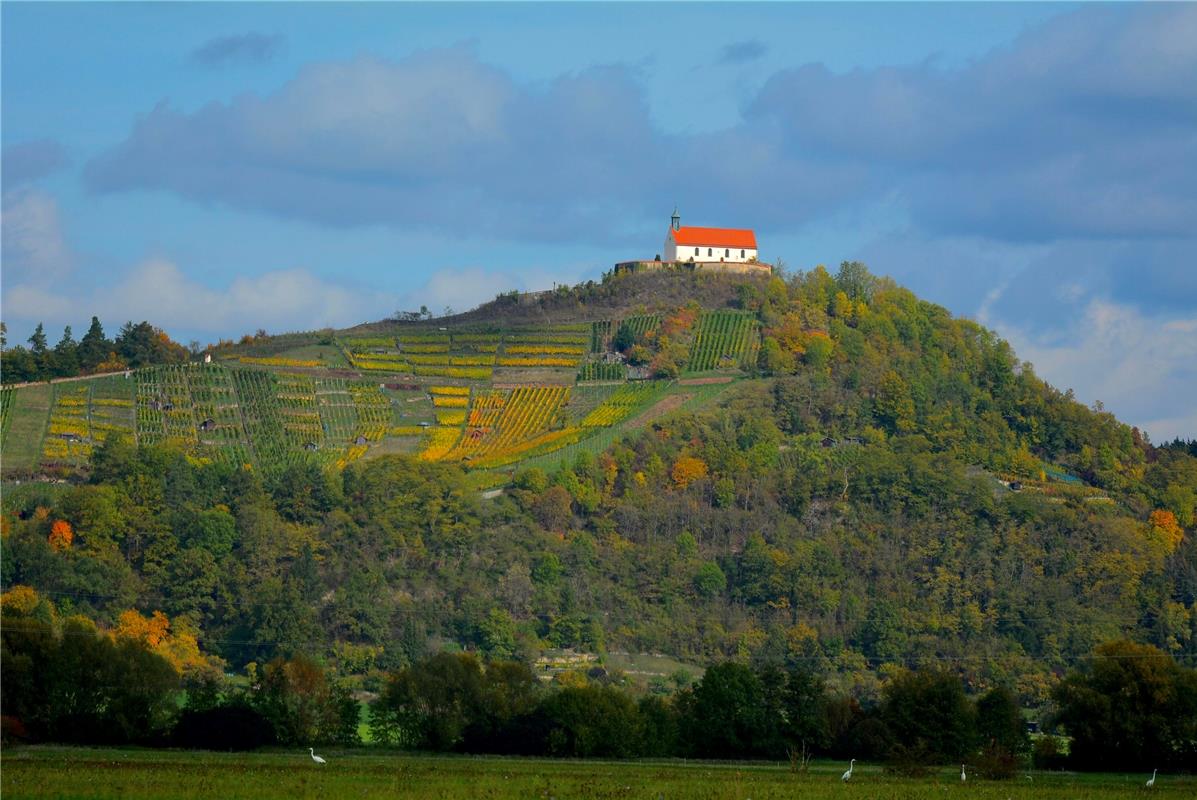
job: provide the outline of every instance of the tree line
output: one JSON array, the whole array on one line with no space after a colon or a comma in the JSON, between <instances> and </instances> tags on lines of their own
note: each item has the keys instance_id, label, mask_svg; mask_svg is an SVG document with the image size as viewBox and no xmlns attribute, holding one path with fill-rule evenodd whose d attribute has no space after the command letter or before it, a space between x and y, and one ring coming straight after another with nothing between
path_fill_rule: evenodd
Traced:
<instances>
[{"instance_id":1,"label":"tree line","mask_svg":"<svg viewBox=\"0 0 1197 800\"><path fill-rule=\"evenodd\" d=\"M188 348L172 340L165 332L145 321L138 323L128 322L122 326L115 339L108 338L99 319L93 316L88 330L80 340L75 340L71 325L65 326L61 339L51 347L43 326L40 322L27 341L28 347L20 345L8 347L6 327L0 338L3 383L18 383L117 371L156 364L181 363L193 357Z\"/></svg>"},{"instance_id":2,"label":"tree line","mask_svg":"<svg viewBox=\"0 0 1197 800\"><path fill-rule=\"evenodd\" d=\"M934 764L967 762L980 777L1007 778L1026 765L1088 769L1186 768L1197 762L1197 670L1186 669L1154 647L1114 641L1100 647L1053 691L1056 710L1049 722L1072 737L1067 759L1047 736L1033 747L1015 694L1000 684L970 696L959 673L942 667L895 671L874 703L831 689L821 674L802 666L736 661L716 662L696 682L685 681L672 693L635 690L619 673L598 668L562 673L546 683L525 661L482 659L470 652L439 652L386 674L365 715L373 744L423 751L598 758L667 757L786 760L803 769L812 757L872 760L904 774L915 774ZM80 614L60 617L53 603L22 586L3 595L4 740L167 745L212 749L250 749L264 745L358 745L362 707L347 683L318 662L302 654L250 666L244 681L228 680L215 662L190 649L186 632L171 633L163 617L144 618L132 611L115 630L105 631Z\"/></svg>"}]
</instances>

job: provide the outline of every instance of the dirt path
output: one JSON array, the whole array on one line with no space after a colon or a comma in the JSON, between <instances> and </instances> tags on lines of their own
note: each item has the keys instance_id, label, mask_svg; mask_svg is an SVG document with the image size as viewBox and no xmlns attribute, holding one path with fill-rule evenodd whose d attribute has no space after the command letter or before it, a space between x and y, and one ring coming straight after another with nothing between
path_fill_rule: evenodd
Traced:
<instances>
[{"instance_id":1,"label":"dirt path","mask_svg":"<svg viewBox=\"0 0 1197 800\"><path fill-rule=\"evenodd\" d=\"M679 385L691 386L696 385L707 385L731 383L736 378L733 376L711 376L705 377L682 379L678 381Z\"/></svg>"},{"instance_id":2,"label":"dirt path","mask_svg":"<svg viewBox=\"0 0 1197 800\"><path fill-rule=\"evenodd\" d=\"M645 426L650 422L678 408L693 396L689 394L679 393L665 397L647 409L628 423L624 423L621 427L625 430L635 429Z\"/></svg>"}]
</instances>

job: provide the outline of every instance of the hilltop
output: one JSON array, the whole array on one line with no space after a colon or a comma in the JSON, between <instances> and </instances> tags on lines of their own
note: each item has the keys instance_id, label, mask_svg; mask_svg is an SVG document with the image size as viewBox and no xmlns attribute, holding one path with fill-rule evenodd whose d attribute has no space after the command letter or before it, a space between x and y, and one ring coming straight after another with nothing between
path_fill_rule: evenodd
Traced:
<instances>
[{"instance_id":1,"label":"hilltop","mask_svg":"<svg viewBox=\"0 0 1197 800\"><path fill-rule=\"evenodd\" d=\"M161 609L234 668L298 650L322 657L365 687L382 670L449 646L529 659L580 651L614 665L617 652L664 654L696 668L724 657L815 666L863 698L898 665L948 665L975 686L1013 685L1025 705L1043 704L1055 677L1104 641L1123 636L1151 642L1188 664L1197 659L1197 459L1182 446L1155 447L1134 429L1046 384L995 334L849 262L833 275L822 269L764 280L663 274L631 275L527 298L507 296L461 316L247 340L212 350L212 363L155 366L124 375L5 392L4 469L61 472L84 485L27 485L5 491L4 581L31 585L102 621L127 608Z\"/></svg>"},{"instance_id":2,"label":"hilltop","mask_svg":"<svg viewBox=\"0 0 1197 800\"><path fill-rule=\"evenodd\" d=\"M341 468L357 459L393 453L416 453L429 460L447 460L492 470L582 444L596 453L634 418L643 422L653 411L692 407L719 393L715 388L755 373L760 323L743 305L744 292L762 293L766 280L718 274L679 272L608 275L603 282L528 294L509 293L464 314L432 319L415 313L344 330L250 337L206 351L202 359L143 368L116 376L21 389L6 402L5 426L8 474L31 474L39 469L61 474L87 469L93 449L115 432L142 444L170 443L202 459L253 465L271 474L296 461L313 460ZM511 473L478 476L479 485L502 483ZM10 422L18 432L7 442ZM629 340L617 340L623 327Z\"/></svg>"}]
</instances>

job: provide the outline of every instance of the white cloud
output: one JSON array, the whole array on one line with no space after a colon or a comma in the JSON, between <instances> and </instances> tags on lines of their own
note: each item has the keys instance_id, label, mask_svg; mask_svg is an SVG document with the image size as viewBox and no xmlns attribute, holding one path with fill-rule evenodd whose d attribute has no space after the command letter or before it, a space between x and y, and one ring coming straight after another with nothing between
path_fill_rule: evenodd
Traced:
<instances>
[{"instance_id":1,"label":"white cloud","mask_svg":"<svg viewBox=\"0 0 1197 800\"><path fill-rule=\"evenodd\" d=\"M57 203L52 196L40 190L29 188L20 188L3 193L1 226L2 230L2 256L5 281L35 281L42 285L61 279L71 272L73 256L64 236Z\"/></svg>"},{"instance_id":2,"label":"white cloud","mask_svg":"<svg viewBox=\"0 0 1197 800\"><path fill-rule=\"evenodd\" d=\"M1034 364L1036 373L1061 389L1073 388L1079 400L1088 403L1100 401L1121 420L1147 431L1154 442L1197 436L1197 412L1192 401L1197 395L1197 316L1166 318L1146 315L1134 308L1112 302L1095 300L1089 303L1083 314L1064 331L1037 332L994 319L989 322L1010 341L1019 357Z\"/></svg>"},{"instance_id":3,"label":"white cloud","mask_svg":"<svg viewBox=\"0 0 1197 800\"><path fill-rule=\"evenodd\" d=\"M257 276L239 277L223 288L212 288L189 277L175 263L155 258L135 266L116 285L101 287L92 292L70 294L26 284L6 288L3 299L5 320L32 323L43 321L53 328L65 324L77 325L94 314L111 326L129 320L147 320L182 338L197 336L214 339L261 328L274 332L346 326L386 316L393 308L393 297L383 293L358 291L320 279L304 269L273 270Z\"/></svg>"}]
</instances>

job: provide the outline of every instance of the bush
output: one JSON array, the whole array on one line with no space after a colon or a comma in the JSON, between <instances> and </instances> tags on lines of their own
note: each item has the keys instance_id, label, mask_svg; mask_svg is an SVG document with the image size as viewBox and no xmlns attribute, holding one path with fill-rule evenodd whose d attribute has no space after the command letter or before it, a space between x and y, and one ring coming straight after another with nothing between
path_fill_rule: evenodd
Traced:
<instances>
[{"instance_id":1,"label":"bush","mask_svg":"<svg viewBox=\"0 0 1197 800\"><path fill-rule=\"evenodd\" d=\"M187 710L182 713L172 733L171 741L174 746L189 749L228 751L243 751L252 750L275 742L273 726L261 713L245 705L228 705L198 711Z\"/></svg>"},{"instance_id":2,"label":"bush","mask_svg":"<svg viewBox=\"0 0 1197 800\"><path fill-rule=\"evenodd\" d=\"M986 746L977 759L974 768L975 773L980 777L991 780L1009 780L1016 775L1018 768L1018 760L1015 754L1000 744L991 744Z\"/></svg>"},{"instance_id":3,"label":"bush","mask_svg":"<svg viewBox=\"0 0 1197 800\"><path fill-rule=\"evenodd\" d=\"M1045 735L1035 740L1032 750L1032 764L1036 769L1047 770L1057 770L1062 769L1066 766L1067 756L1060 746L1059 742L1055 736Z\"/></svg>"}]
</instances>

